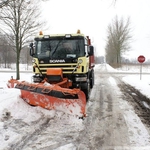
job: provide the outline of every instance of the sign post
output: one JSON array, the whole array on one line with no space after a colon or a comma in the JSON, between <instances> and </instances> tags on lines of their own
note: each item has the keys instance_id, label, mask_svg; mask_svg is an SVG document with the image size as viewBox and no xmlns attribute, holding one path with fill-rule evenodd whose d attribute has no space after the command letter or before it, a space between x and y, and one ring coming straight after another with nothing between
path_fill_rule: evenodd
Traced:
<instances>
[{"instance_id":1,"label":"sign post","mask_svg":"<svg viewBox=\"0 0 150 150\"><path fill-rule=\"evenodd\" d=\"M141 64L140 67L140 79L141 81L142 73L142 64L145 60L145 57L142 55L141 54L138 58L138 62Z\"/></svg>"}]
</instances>

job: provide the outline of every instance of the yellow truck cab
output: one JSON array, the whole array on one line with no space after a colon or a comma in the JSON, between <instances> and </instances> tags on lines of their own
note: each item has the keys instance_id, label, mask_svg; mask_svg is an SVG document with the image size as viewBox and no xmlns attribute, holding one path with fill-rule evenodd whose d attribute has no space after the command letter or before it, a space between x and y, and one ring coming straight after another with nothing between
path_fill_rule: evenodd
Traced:
<instances>
[{"instance_id":1,"label":"yellow truck cab","mask_svg":"<svg viewBox=\"0 0 150 150\"><path fill-rule=\"evenodd\" d=\"M40 32L39 36L35 37L34 39L34 43L30 43L30 54L33 58L33 70L34 74L33 79L34 82L41 82L46 76L46 72L48 68L62 68L63 73L63 77L65 77L72 82L72 86L69 88L80 88L85 94L87 98L88 99L90 91L94 84L94 48L91 44L89 37L84 35L80 33L79 29L76 34L55 34L45 35L44 36L42 32Z\"/></svg>"}]
</instances>

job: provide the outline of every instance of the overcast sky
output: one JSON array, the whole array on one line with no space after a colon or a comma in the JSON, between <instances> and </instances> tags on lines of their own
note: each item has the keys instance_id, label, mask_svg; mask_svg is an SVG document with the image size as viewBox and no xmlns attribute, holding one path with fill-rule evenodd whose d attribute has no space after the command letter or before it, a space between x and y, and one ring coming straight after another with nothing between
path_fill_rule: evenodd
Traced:
<instances>
[{"instance_id":1,"label":"overcast sky","mask_svg":"<svg viewBox=\"0 0 150 150\"><path fill-rule=\"evenodd\" d=\"M132 34L134 39L131 44L132 50L127 56L128 57L136 58L140 55L145 55L146 59L150 59L150 4L150 0L117 0L116 6L112 5L112 0L48 0L43 7L43 12L44 16L43 18L48 22L49 28L48 33L75 33L79 28L84 35L89 35L92 39L93 44L96 46L96 54L100 55L104 55L105 44L106 36L106 32L108 24L112 22L112 19L117 15L124 18L131 17L131 26L133 30Z\"/></svg>"}]
</instances>

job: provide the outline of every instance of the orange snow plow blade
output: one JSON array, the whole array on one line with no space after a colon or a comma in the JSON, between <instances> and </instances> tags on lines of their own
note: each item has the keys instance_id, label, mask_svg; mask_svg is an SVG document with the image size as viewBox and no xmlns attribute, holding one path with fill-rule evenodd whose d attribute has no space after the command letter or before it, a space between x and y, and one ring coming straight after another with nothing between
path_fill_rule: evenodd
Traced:
<instances>
[{"instance_id":1,"label":"orange snow plow blade","mask_svg":"<svg viewBox=\"0 0 150 150\"><path fill-rule=\"evenodd\" d=\"M49 110L52 109L62 111L69 114L76 115L80 117L85 117L86 115L86 98L84 92L83 92L79 89L72 89L61 87L58 82L58 84L49 84L48 82L38 83L29 83L24 81L20 82L18 80L12 79L8 81L8 87L11 88L15 87L16 88L21 90L21 98L31 105L35 106L39 106ZM62 81L63 83L66 81Z\"/></svg>"}]
</instances>

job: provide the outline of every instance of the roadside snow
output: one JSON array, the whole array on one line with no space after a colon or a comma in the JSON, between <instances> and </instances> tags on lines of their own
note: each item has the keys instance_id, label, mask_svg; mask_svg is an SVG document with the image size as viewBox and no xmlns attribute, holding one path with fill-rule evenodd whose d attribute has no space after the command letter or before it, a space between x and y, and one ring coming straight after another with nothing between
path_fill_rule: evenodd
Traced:
<instances>
[{"instance_id":1,"label":"roadside snow","mask_svg":"<svg viewBox=\"0 0 150 150\"><path fill-rule=\"evenodd\" d=\"M147 130L143 124L140 119L134 111L133 107L125 100L120 100L119 103L120 103L119 107L123 110L124 114L125 121L127 126L128 126L128 132L129 138L131 145L127 148L131 149L130 148L134 149L135 146L135 150L140 150L144 149L145 150L149 150L149 147L145 147L146 145L150 145L150 136ZM141 82L143 81L138 82L143 84L140 84L140 87L135 81L139 79L134 77L132 77L126 76L128 77L124 77L124 81L126 81L133 86L134 86L139 89L140 89L141 86L144 86L148 84L145 81ZM110 77L109 80L111 84L115 86L115 92L116 90L119 94L119 90L117 86L116 86L117 84L114 78ZM143 91L144 94L144 90L141 91L141 92ZM145 90L146 92L146 87Z\"/></svg>"},{"instance_id":2,"label":"roadside snow","mask_svg":"<svg viewBox=\"0 0 150 150\"><path fill-rule=\"evenodd\" d=\"M139 75L135 75L131 76L132 75L124 77L123 78L122 80L127 83L131 85L137 89L142 93L144 94L142 95L148 96L146 97L150 98L150 75L142 75L142 77L141 81Z\"/></svg>"},{"instance_id":3,"label":"roadside snow","mask_svg":"<svg viewBox=\"0 0 150 150\"><path fill-rule=\"evenodd\" d=\"M56 149L53 150L76 150L76 147L71 143L60 147Z\"/></svg>"}]
</instances>

